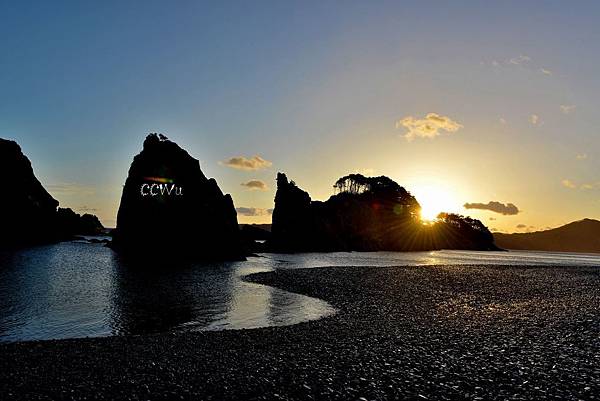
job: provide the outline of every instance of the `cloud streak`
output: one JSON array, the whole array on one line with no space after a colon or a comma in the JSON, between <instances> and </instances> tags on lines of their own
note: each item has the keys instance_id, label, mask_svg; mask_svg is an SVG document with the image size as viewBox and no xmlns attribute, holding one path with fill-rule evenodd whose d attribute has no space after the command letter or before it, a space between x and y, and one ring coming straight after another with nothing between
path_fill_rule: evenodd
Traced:
<instances>
[{"instance_id":1,"label":"cloud streak","mask_svg":"<svg viewBox=\"0 0 600 401\"><path fill-rule=\"evenodd\" d=\"M241 183L241 186L243 186L250 190L259 190L264 191L268 189L268 187L265 182L264 182L260 180L250 180L250 181L243 183Z\"/></svg>"},{"instance_id":2,"label":"cloud streak","mask_svg":"<svg viewBox=\"0 0 600 401\"><path fill-rule=\"evenodd\" d=\"M408 131L403 135L409 142L417 138L429 138L431 139L441 135L442 131L449 133L453 133L464 127L463 125L446 116L443 116L436 113L429 113L423 118L416 118L412 116L407 116L396 122L396 128L404 128Z\"/></svg>"},{"instance_id":3,"label":"cloud streak","mask_svg":"<svg viewBox=\"0 0 600 401\"><path fill-rule=\"evenodd\" d=\"M575 182L568 179L565 179L561 181L561 183L564 187L571 189L590 190L600 189L600 182L590 183L585 183L579 184Z\"/></svg>"},{"instance_id":4,"label":"cloud streak","mask_svg":"<svg viewBox=\"0 0 600 401\"><path fill-rule=\"evenodd\" d=\"M574 105L560 105L560 110L561 108L562 113L567 114L571 113L577 107Z\"/></svg>"},{"instance_id":5,"label":"cloud streak","mask_svg":"<svg viewBox=\"0 0 600 401\"><path fill-rule=\"evenodd\" d=\"M272 215L273 211L273 209L269 209L250 207L237 207L236 210L237 214L240 215L249 217L260 216Z\"/></svg>"},{"instance_id":6,"label":"cloud streak","mask_svg":"<svg viewBox=\"0 0 600 401\"><path fill-rule=\"evenodd\" d=\"M504 204L500 202L495 201L491 201L487 203L466 203L463 205L465 209L485 210L505 215L517 215L520 211L517 206L511 203Z\"/></svg>"},{"instance_id":7,"label":"cloud streak","mask_svg":"<svg viewBox=\"0 0 600 401\"><path fill-rule=\"evenodd\" d=\"M56 184L51 184L45 185L46 190L52 194L63 195L85 195L87 196L95 194L95 189L92 187L83 185L76 183L58 183Z\"/></svg>"},{"instance_id":8,"label":"cloud streak","mask_svg":"<svg viewBox=\"0 0 600 401\"><path fill-rule=\"evenodd\" d=\"M489 62L482 61L481 64L484 65L490 65L494 67L518 67L522 68L526 70L533 71L537 72L543 75L549 76L553 75L553 71L548 68L542 66L538 63L534 62L532 58L526 55L519 55L519 56L501 60L496 59Z\"/></svg>"},{"instance_id":9,"label":"cloud streak","mask_svg":"<svg viewBox=\"0 0 600 401\"><path fill-rule=\"evenodd\" d=\"M242 156L233 157L227 160L220 162L222 165L233 168L243 170L258 170L267 168L272 166L272 162L269 161L257 155L249 158Z\"/></svg>"}]
</instances>

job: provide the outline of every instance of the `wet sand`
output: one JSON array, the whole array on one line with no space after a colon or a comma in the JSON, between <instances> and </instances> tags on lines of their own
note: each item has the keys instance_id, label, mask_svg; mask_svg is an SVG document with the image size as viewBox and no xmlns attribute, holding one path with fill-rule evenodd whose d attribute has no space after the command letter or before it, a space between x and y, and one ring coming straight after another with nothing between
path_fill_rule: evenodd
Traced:
<instances>
[{"instance_id":1,"label":"wet sand","mask_svg":"<svg viewBox=\"0 0 600 401\"><path fill-rule=\"evenodd\" d=\"M255 274L245 279L326 300L339 310L334 316L292 326L232 331L103 338L0 344L0 399L215 399L324 399L347 400L420 399L598 399L600 392L600 268L438 266L434 267L386 268L355 267L288 270Z\"/></svg>"}]
</instances>

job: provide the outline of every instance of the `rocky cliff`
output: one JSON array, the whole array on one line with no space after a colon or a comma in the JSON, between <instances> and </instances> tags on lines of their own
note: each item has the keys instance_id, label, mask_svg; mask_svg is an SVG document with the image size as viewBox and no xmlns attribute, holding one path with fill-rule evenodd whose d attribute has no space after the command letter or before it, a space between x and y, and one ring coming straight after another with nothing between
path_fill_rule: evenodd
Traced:
<instances>
[{"instance_id":1,"label":"rocky cliff","mask_svg":"<svg viewBox=\"0 0 600 401\"><path fill-rule=\"evenodd\" d=\"M3 182L4 190L0 199L0 209L2 225L0 232L0 246L6 247L52 241L56 235L54 227L58 202L44 188L35 176L30 161L22 152L18 144L10 140L0 139L0 171L4 173Z\"/></svg>"},{"instance_id":2,"label":"rocky cliff","mask_svg":"<svg viewBox=\"0 0 600 401\"><path fill-rule=\"evenodd\" d=\"M96 216L88 215L81 216L75 213L70 209L57 209L59 202L49 194L35 176L31 163L16 142L0 138L0 171L5 172L3 185L5 189L0 198L0 218L2 222L2 227L0 231L0 248L4 248L52 242L68 239L77 234L95 234L103 228Z\"/></svg>"},{"instance_id":3,"label":"rocky cliff","mask_svg":"<svg viewBox=\"0 0 600 401\"><path fill-rule=\"evenodd\" d=\"M183 149L162 135L150 134L144 142L142 152L135 156L125 183L117 218L117 226L114 233L113 248L118 251L140 255L171 258L188 257L203 259L241 259L244 253L240 238L236 212L230 194L224 195L213 178L209 179L202 173L198 160L192 157Z\"/></svg>"},{"instance_id":4,"label":"rocky cliff","mask_svg":"<svg viewBox=\"0 0 600 401\"><path fill-rule=\"evenodd\" d=\"M324 202L312 201L308 193L299 188L283 174L279 173L277 177L277 188L272 224L272 237L269 243L270 249L276 252L332 251L419 251L437 249L470 249L487 250L496 249L492 235L480 221L453 214L442 214L434 224L424 224L420 219L420 205L408 191L387 177L365 177L359 174L353 174L340 178L334 186L337 193Z\"/></svg>"}]
</instances>

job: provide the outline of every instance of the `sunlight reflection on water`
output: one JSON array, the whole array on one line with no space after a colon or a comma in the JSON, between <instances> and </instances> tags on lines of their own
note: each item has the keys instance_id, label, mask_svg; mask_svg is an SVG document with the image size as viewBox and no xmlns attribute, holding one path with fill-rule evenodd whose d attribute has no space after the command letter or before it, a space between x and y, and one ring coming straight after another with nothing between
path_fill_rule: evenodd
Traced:
<instances>
[{"instance_id":1,"label":"sunlight reflection on water","mask_svg":"<svg viewBox=\"0 0 600 401\"><path fill-rule=\"evenodd\" d=\"M334 266L427 266L439 264L565 265L600 266L600 255L535 252L476 252L466 251L339 253L265 254L240 262L174 265L152 268L126 263L102 245L71 242L37 247L12 253L0 253L0 341L8 341L206 330L237 329L292 324L323 317L335 311L324 301L266 286L242 281L244 275L278 269L308 268Z\"/></svg>"}]
</instances>

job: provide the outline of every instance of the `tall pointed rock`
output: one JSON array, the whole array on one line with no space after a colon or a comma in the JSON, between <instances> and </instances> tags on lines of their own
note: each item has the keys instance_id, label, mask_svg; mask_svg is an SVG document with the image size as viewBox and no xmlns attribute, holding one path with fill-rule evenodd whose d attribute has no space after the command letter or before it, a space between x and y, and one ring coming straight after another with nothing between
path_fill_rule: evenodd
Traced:
<instances>
[{"instance_id":1,"label":"tall pointed rock","mask_svg":"<svg viewBox=\"0 0 600 401\"><path fill-rule=\"evenodd\" d=\"M191 156L183 149L162 135L149 134L144 142L143 149L133 160L124 186L117 218L117 225L114 235L113 248L118 251L140 255L172 258L181 257L200 259L243 259L243 253L236 213L231 196L223 194L214 179L208 179L201 171L199 161Z\"/></svg>"}]
</instances>

